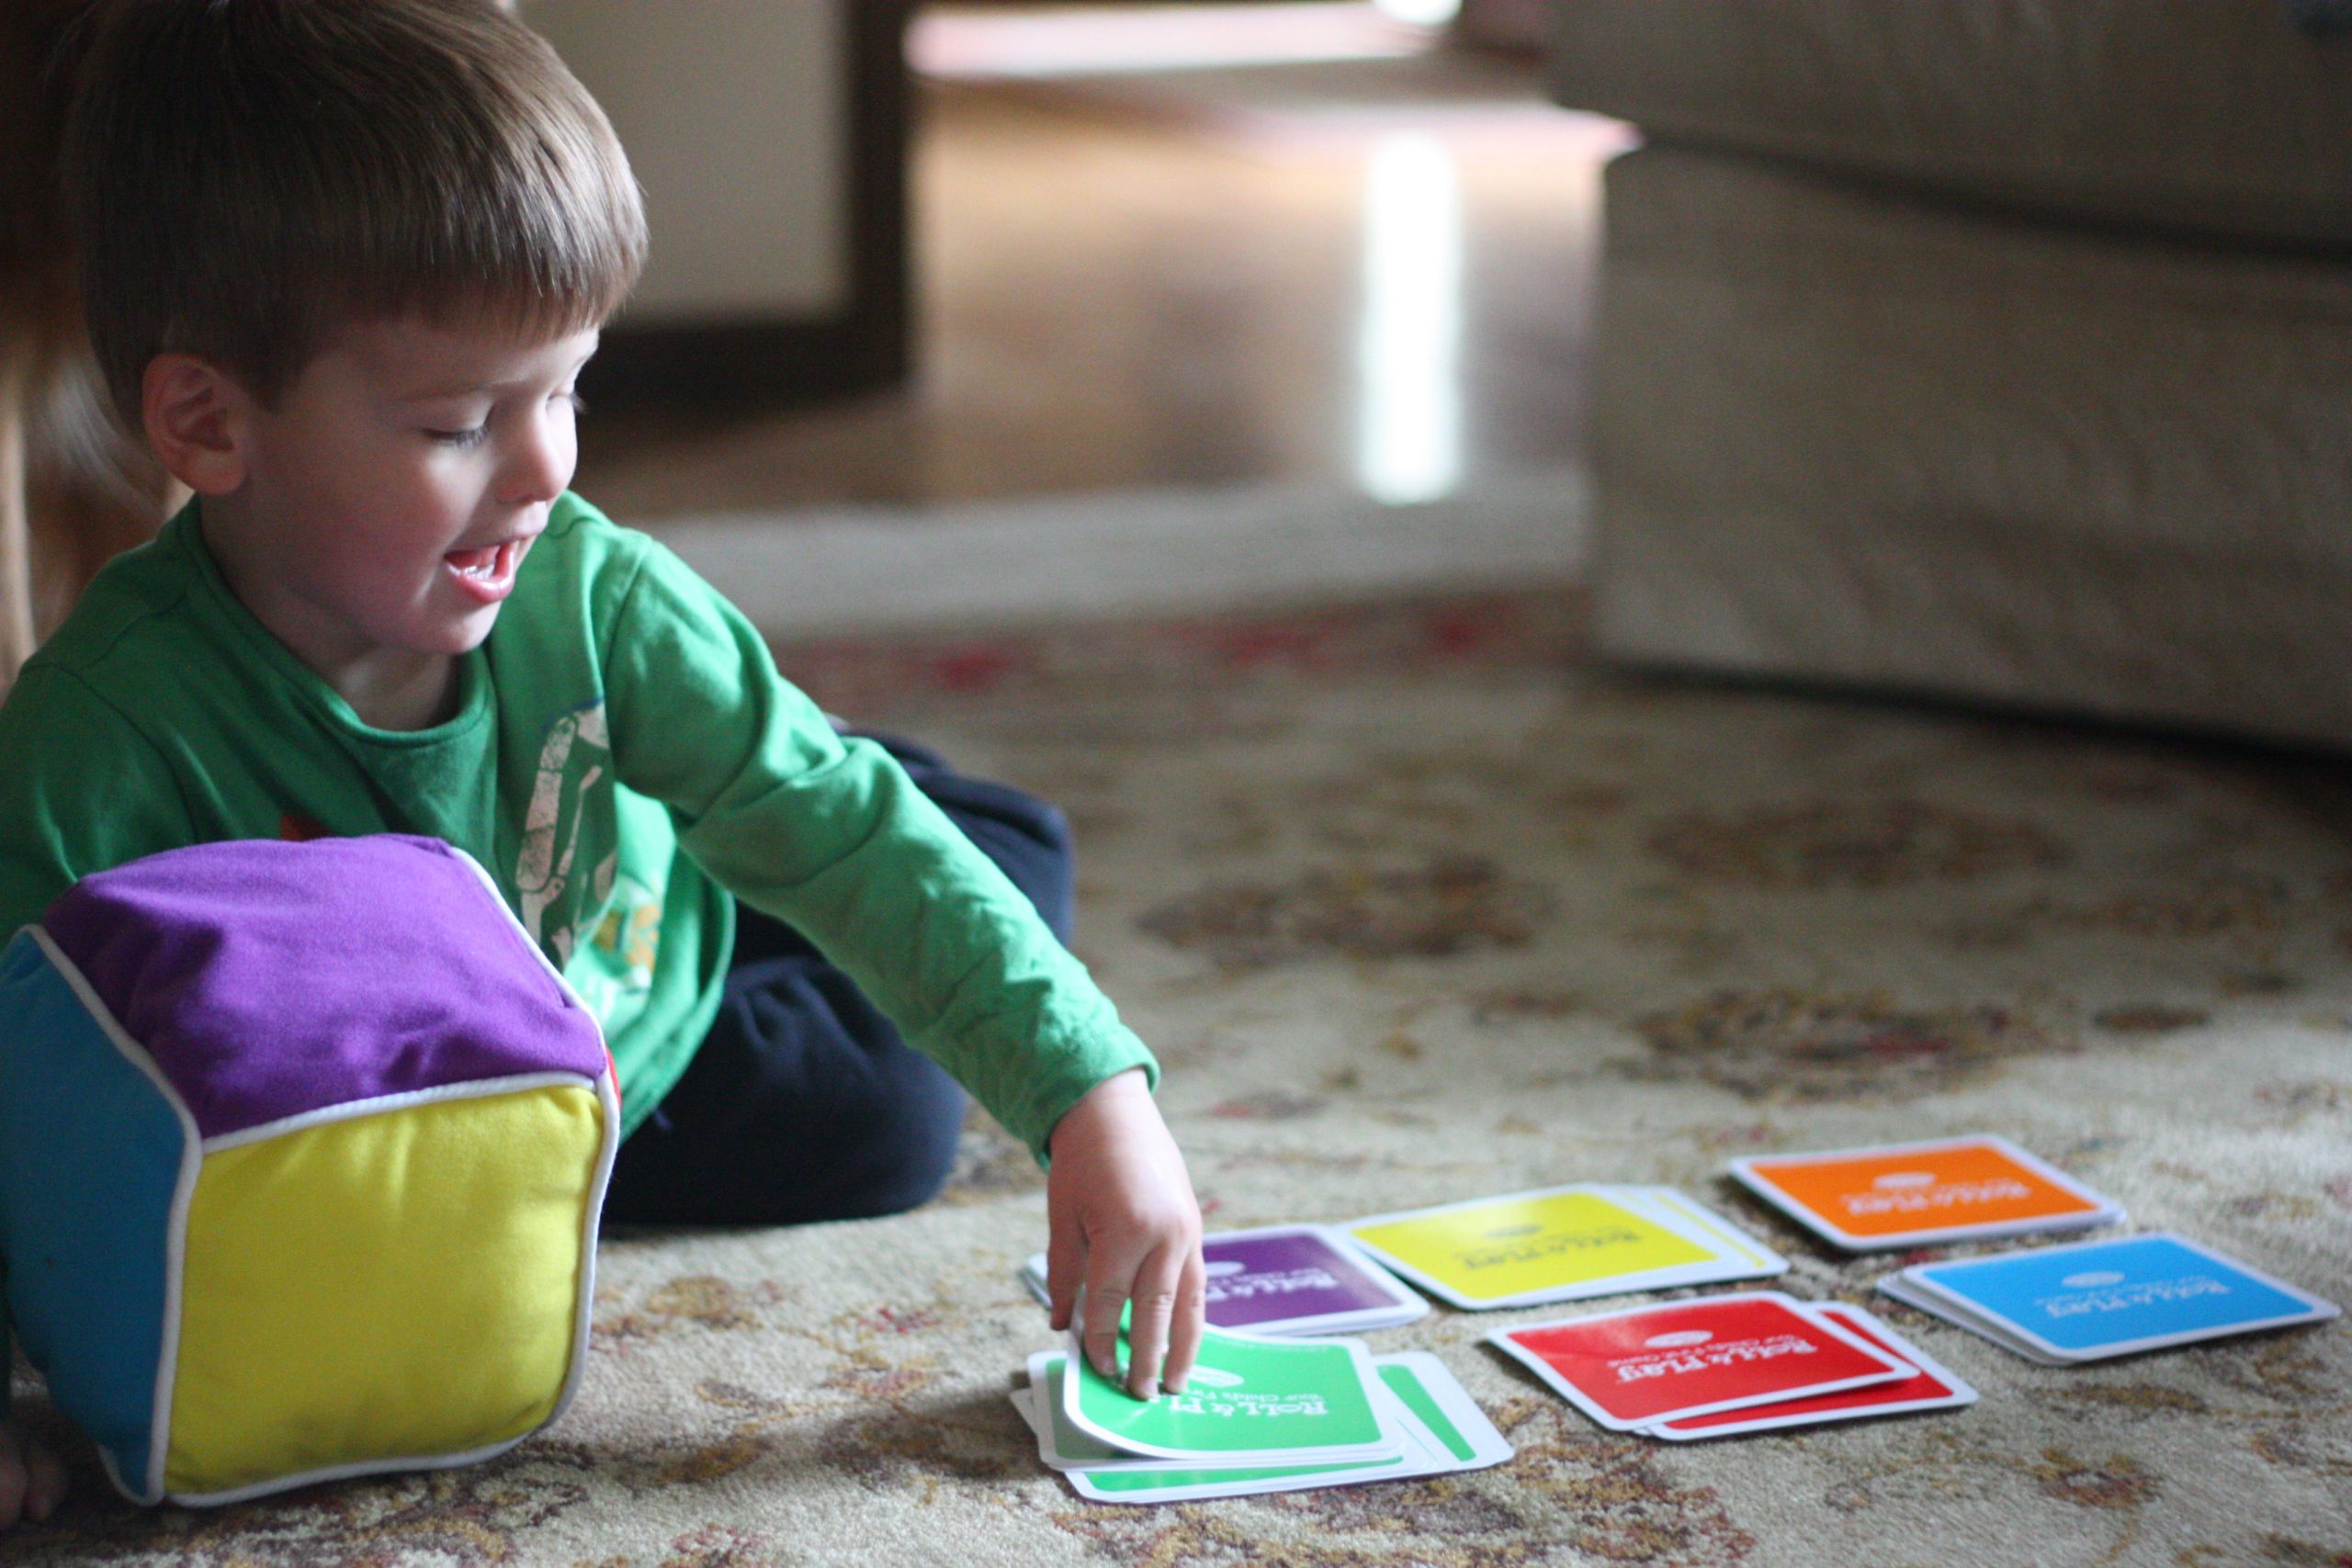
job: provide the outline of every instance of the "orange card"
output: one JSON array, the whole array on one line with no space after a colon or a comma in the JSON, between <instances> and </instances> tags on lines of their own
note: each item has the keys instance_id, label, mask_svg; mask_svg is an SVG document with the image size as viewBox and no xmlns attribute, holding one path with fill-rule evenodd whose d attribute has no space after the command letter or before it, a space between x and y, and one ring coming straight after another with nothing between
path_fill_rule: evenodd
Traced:
<instances>
[{"instance_id":1,"label":"orange card","mask_svg":"<svg viewBox=\"0 0 2352 1568\"><path fill-rule=\"evenodd\" d=\"M1855 1251L1888 1249L1952 1240L2082 1228L2120 1219L2121 1208L2004 1139L1985 1136L1736 1160L1731 1167L1733 1176L1766 1201L1840 1247Z\"/></svg>"}]
</instances>

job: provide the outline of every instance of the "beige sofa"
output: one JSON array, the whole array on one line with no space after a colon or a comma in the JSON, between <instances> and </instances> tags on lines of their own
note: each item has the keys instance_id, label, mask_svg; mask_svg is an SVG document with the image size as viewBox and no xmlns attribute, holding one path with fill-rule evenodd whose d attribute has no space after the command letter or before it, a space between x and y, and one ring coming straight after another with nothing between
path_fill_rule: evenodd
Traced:
<instances>
[{"instance_id":1,"label":"beige sofa","mask_svg":"<svg viewBox=\"0 0 2352 1568\"><path fill-rule=\"evenodd\" d=\"M2352 748L2352 38L2299 30L2278 0L1562 0L1555 14L1555 83L1560 101L1635 121L1647 143L1611 167L1594 417L1598 627L1603 649L1623 660L1889 688Z\"/></svg>"}]
</instances>

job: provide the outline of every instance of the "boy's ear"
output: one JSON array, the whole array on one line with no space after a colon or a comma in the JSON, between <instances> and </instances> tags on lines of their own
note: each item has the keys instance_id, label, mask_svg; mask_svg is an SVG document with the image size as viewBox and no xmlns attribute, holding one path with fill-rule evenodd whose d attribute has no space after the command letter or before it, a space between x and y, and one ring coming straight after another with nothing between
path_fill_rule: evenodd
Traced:
<instances>
[{"instance_id":1,"label":"boy's ear","mask_svg":"<svg viewBox=\"0 0 2352 1568\"><path fill-rule=\"evenodd\" d=\"M217 496L232 493L243 485L254 403L243 386L210 361L182 353L164 353L149 361L142 381L142 417L146 435L166 471L199 495Z\"/></svg>"}]
</instances>

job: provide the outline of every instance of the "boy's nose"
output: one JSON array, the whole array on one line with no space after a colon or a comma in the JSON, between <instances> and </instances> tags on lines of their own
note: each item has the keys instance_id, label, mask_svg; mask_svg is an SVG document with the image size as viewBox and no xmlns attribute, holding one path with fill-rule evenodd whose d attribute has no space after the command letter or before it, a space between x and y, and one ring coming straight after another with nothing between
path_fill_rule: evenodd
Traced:
<instances>
[{"instance_id":1,"label":"boy's nose","mask_svg":"<svg viewBox=\"0 0 2352 1568\"><path fill-rule=\"evenodd\" d=\"M543 419L515 446L503 474L503 498L511 504L523 505L551 502L568 486L577 446L569 432L557 428L553 420Z\"/></svg>"}]
</instances>

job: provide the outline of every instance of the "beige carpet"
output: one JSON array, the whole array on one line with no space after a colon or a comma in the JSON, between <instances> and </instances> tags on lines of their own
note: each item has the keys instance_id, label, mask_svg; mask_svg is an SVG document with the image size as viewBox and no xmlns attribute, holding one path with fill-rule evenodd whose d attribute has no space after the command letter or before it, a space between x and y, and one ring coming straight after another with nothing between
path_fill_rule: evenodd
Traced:
<instances>
[{"instance_id":1,"label":"beige carpet","mask_svg":"<svg viewBox=\"0 0 2352 1568\"><path fill-rule=\"evenodd\" d=\"M799 649L788 662L836 709L898 725L1068 804L1082 836L1082 952L1167 1061L1165 1100L1215 1226L1326 1219L1569 1179L1669 1181L1708 1197L1796 1258L1794 1292L1862 1300L1882 1268L1827 1257L1718 1180L1732 1155L1986 1129L2007 1134L2126 1202L2137 1225L2176 1227L2339 1301L2352 1301L2352 798L2341 768L2011 722L1611 678L1581 666L1566 596L1546 592L1136 628ZM328 1489L216 1514L129 1511L85 1467L69 1513L0 1547L6 1560L190 1564L1050 1564L1516 1565L2340 1563L2352 1560L2352 1333L2339 1325L2075 1370L2042 1370L1899 1306L1878 1310L1982 1389L1980 1404L1954 1414L1672 1448L1600 1431L1476 1342L1489 1326L1549 1314L1435 1314L1374 1344L1439 1352L1520 1450L1510 1464L1469 1477L1151 1510L1085 1505L1043 1470L1003 1394L1012 1368L1048 1337L1012 1269L1044 1236L1038 1179L1001 1135L977 1125L950 1197L911 1217L797 1232L630 1237L606 1248L593 1365L581 1401L549 1434L479 1470Z\"/></svg>"}]
</instances>

